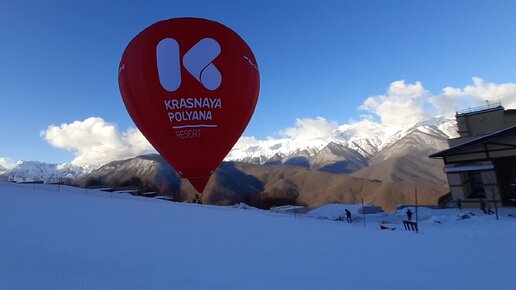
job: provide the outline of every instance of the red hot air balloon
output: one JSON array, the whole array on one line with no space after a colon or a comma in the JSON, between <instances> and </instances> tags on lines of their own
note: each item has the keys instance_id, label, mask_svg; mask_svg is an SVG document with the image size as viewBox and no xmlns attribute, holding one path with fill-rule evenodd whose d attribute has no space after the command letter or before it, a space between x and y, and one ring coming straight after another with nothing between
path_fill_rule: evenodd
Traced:
<instances>
[{"instance_id":1,"label":"red hot air balloon","mask_svg":"<svg viewBox=\"0 0 516 290\"><path fill-rule=\"evenodd\" d=\"M210 20L195 18L175 18L155 23L138 34L128 45L123 54L119 69L119 86L124 103L132 119L143 134L154 147L174 168L182 177L188 179L199 193L203 191L211 175L238 140L250 120L255 108L259 92L259 72L256 60L251 50L241 37L226 26Z\"/></svg>"}]
</instances>

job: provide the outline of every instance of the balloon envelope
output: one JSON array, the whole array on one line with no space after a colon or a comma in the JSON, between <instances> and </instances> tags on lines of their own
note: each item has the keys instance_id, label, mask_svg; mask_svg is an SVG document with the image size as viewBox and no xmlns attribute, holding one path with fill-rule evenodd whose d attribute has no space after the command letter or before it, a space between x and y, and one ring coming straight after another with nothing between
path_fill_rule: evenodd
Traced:
<instances>
[{"instance_id":1,"label":"balloon envelope","mask_svg":"<svg viewBox=\"0 0 516 290\"><path fill-rule=\"evenodd\" d=\"M123 101L132 119L143 134L154 147L174 168L183 178L188 178L198 192L202 192L211 175L238 140L250 120L255 108L259 92L259 73L257 63L251 49L234 31L219 23L205 19L193 18L175 18L155 23L138 34L128 45L124 52L120 63L118 80Z\"/></svg>"}]
</instances>

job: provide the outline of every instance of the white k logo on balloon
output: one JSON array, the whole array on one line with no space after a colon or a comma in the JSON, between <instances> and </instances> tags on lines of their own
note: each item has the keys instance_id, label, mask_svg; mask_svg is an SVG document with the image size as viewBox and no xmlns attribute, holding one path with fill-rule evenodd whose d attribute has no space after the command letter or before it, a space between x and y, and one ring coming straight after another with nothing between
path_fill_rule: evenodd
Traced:
<instances>
[{"instance_id":1,"label":"white k logo on balloon","mask_svg":"<svg viewBox=\"0 0 516 290\"><path fill-rule=\"evenodd\" d=\"M217 58L221 51L221 47L217 41L211 38L204 38L198 42L191 48L187 51L183 57L183 65L186 70L207 89L212 91L217 89L221 83L222 77L220 72L212 62ZM181 71L180 48L178 42L172 38L165 38L159 42L156 48L156 52L158 72L160 82L163 88L170 92L176 91L181 85Z\"/></svg>"},{"instance_id":2,"label":"white k logo on balloon","mask_svg":"<svg viewBox=\"0 0 516 290\"><path fill-rule=\"evenodd\" d=\"M214 128L218 127L214 119L215 110L222 108L222 99L218 97L194 96L167 98L164 104L169 120L173 125L173 129L198 128ZM199 41L186 52L182 58L182 63L185 69L206 89L210 91L215 91L220 86L222 78L221 73L212 62L221 54L221 48L218 42L212 38L204 38ZM156 45L156 57L158 73L158 77L161 85L166 91L173 93L180 89L182 80L181 67L180 44L173 38L164 38ZM177 131L176 135L178 139L196 138L200 137L200 130L195 131Z\"/></svg>"}]
</instances>

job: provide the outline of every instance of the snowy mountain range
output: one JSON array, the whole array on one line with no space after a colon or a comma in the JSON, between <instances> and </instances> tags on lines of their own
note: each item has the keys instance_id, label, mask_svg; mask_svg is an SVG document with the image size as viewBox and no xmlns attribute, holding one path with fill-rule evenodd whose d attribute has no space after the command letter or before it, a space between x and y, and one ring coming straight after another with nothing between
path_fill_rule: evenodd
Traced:
<instances>
[{"instance_id":1,"label":"snowy mountain range","mask_svg":"<svg viewBox=\"0 0 516 290\"><path fill-rule=\"evenodd\" d=\"M349 173L368 166L371 160L381 158L385 160L396 156L422 152L432 148L429 152L441 150L446 147L446 139L456 137L457 133L455 120L441 117L434 117L405 128L390 128L366 119L359 122L340 126L331 137L308 139L293 139L289 138L279 139L257 140L253 138L243 138L235 145L226 158L227 161L236 161L257 164L273 164L296 165L333 173ZM413 135L420 136L410 148L401 152L396 144ZM396 150L388 150L392 147Z\"/></svg>"},{"instance_id":2,"label":"snowy mountain range","mask_svg":"<svg viewBox=\"0 0 516 290\"><path fill-rule=\"evenodd\" d=\"M288 138L257 140L252 137L242 137L226 157L225 161L234 161L262 165L293 165L331 173L355 173L361 177L367 176L371 178L371 173L363 173L364 169L401 156L419 156L427 162L429 154L446 148L446 139L457 135L455 120L439 117L434 117L405 128L390 128L373 121L366 119L356 123L341 125L330 137L298 139ZM101 166L75 166L69 163L53 164L35 161L19 161L11 168L0 168L0 179L4 179L21 182L28 181L36 181L57 182L63 179L73 179L89 173Z\"/></svg>"},{"instance_id":3,"label":"snowy mountain range","mask_svg":"<svg viewBox=\"0 0 516 290\"><path fill-rule=\"evenodd\" d=\"M67 179L70 180L74 179L90 172L96 168L95 166L75 166L69 163L54 164L36 161L19 161L11 168L0 168L0 179L18 182L31 182L35 181L54 182L60 182Z\"/></svg>"}]
</instances>

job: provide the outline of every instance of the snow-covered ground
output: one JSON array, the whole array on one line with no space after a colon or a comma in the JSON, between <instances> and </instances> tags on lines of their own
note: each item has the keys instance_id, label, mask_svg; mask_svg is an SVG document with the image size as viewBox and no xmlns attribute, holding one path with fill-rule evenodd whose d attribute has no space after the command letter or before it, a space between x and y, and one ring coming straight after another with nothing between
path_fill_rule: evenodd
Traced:
<instances>
[{"instance_id":1,"label":"snow-covered ground","mask_svg":"<svg viewBox=\"0 0 516 290\"><path fill-rule=\"evenodd\" d=\"M333 205L304 214L291 215L253 209L245 206L221 207L170 202L154 199L138 198L129 195L88 190L50 185L19 185L0 182L0 289L278 289L515 289L514 268L516 261L516 217L516 209L502 209L499 221L474 209L469 219L458 219L469 211L420 209L420 233L406 232L401 223L405 211L367 215L365 229L359 216L353 224L333 220L346 206ZM381 222L397 230L379 230ZM355 213L359 208L348 207Z\"/></svg>"}]
</instances>

